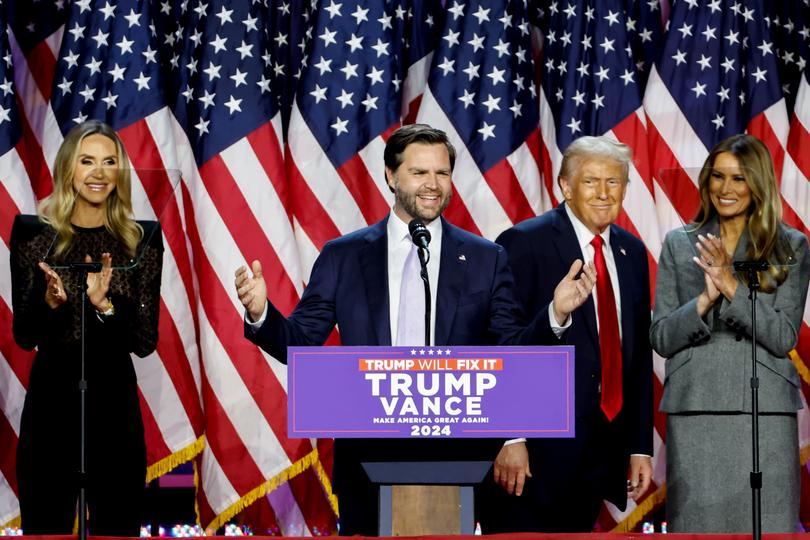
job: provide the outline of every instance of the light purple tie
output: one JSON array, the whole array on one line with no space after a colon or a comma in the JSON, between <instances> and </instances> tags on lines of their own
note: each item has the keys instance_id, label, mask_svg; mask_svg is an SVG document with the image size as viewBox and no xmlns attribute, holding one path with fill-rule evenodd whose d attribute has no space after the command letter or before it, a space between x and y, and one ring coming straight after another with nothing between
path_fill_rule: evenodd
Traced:
<instances>
[{"instance_id":1,"label":"light purple tie","mask_svg":"<svg viewBox=\"0 0 810 540\"><path fill-rule=\"evenodd\" d=\"M425 345L425 306L424 287L420 275L421 267L418 256L418 247L413 243L404 264L400 293L397 330L397 346Z\"/></svg>"}]
</instances>

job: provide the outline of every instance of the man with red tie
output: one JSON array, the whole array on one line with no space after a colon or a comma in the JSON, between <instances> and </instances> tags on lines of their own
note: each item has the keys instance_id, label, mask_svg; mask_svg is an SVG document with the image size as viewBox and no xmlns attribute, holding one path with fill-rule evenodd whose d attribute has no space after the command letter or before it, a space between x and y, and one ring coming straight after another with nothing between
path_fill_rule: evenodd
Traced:
<instances>
[{"instance_id":1,"label":"man with red tie","mask_svg":"<svg viewBox=\"0 0 810 540\"><path fill-rule=\"evenodd\" d=\"M555 209L517 225L501 234L496 241L506 248L520 298L529 317L549 305L557 282L577 259L594 262L598 279L591 297L554 331L560 334L566 329L565 343L575 346L576 437L572 439L517 439L504 446L494 463L492 485L485 500L476 501L484 533L532 531L537 532L575 532L592 530L604 498L624 510L628 497L637 500L649 489L652 472L652 358L648 335L650 320L650 285L646 249L641 241L613 223L619 215L627 188L631 149L605 137L583 137L572 142L564 153L559 182L565 201Z\"/></svg>"}]
</instances>

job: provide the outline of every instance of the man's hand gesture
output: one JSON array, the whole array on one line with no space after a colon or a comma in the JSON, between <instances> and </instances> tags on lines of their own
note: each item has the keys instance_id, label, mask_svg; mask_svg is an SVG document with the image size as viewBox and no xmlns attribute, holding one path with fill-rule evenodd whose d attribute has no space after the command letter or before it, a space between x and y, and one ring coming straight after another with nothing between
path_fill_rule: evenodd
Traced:
<instances>
[{"instance_id":1,"label":"man's hand gesture","mask_svg":"<svg viewBox=\"0 0 810 540\"><path fill-rule=\"evenodd\" d=\"M596 269L592 262L584 266L581 260L577 259L571 266L567 275L558 284L554 292L553 302L554 316L560 326L565 325L570 314L587 300L596 282ZM576 277L582 268L582 273L577 279Z\"/></svg>"},{"instance_id":2,"label":"man's hand gesture","mask_svg":"<svg viewBox=\"0 0 810 540\"><path fill-rule=\"evenodd\" d=\"M255 322L261 318L265 310L267 299L267 289L265 281L263 277L261 264L257 259L251 263L253 275L252 278L245 266L240 267L235 273L235 285L239 299L245 308L250 321Z\"/></svg>"}]
</instances>

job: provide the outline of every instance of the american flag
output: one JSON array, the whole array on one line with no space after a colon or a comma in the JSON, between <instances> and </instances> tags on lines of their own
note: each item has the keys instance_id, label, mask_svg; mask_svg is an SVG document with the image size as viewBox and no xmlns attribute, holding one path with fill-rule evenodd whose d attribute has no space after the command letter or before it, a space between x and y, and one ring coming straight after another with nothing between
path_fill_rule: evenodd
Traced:
<instances>
[{"instance_id":1,"label":"american flag","mask_svg":"<svg viewBox=\"0 0 810 540\"><path fill-rule=\"evenodd\" d=\"M199 516L203 527L218 527L247 507L258 529L275 524L286 534L306 535L333 530L335 517L329 488L330 444L286 439L286 370L242 338L242 310L233 291L233 269L256 258L262 260L273 303L288 314L295 305L324 242L383 218L393 202L383 176L382 149L392 129L417 119L446 130L459 150L449 220L490 238L518 221L551 208L561 197L555 182L563 148L576 136L607 133L634 148L635 160L621 223L647 244L653 275L664 232L691 218L697 195L690 169L701 165L710 147L726 135L747 129L765 140L776 157L788 222L806 232L810 224L810 163L800 150L810 142L810 89L806 64L810 42L808 2L709 1L607 0L597 1L359 0L37 0L35 9L0 0L0 24L9 30L0 42L0 367L0 525L18 520L13 454L32 354L19 350L12 340L8 243L14 214L34 212L35 202L51 192L50 165L65 132L81 118L103 118L119 130L137 173L135 188L137 217L162 219L166 247L158 351L146 359L135 359L147 433L150 478L196 456ZM607 505L598 526L631 530L665 498L663 417L656 416L655 491L624 514ZM794 358L810 396L810 308ZM803 463L810 457L810 415L801 412ZM656 395L660 396L663 362L656 358Z\"/></svg>"},{"instance_id":2,"label":"american flag","mask_svg":"<svg viewBox=\"0 0 810 540\"><path fill-rule=\"evenodd\" d=\"M786 130L785 156L781 179L781 193L787 218L792 225L807 234L810 229L810 164L806 151L810 138L810 85L808 81L810 68L810 1L792 2L784 9L778 9L774 4L765 19L774 39L774 53L779 62L781 89L788 108L789 127L780 131L783 136ZM799 342L791 357L801 376L805 407L800 413L799 437L801 450L802 472L802 496L801 519L807 531L810 519L810 472L807 465L810 460L810 415L807 411L807 404L810 400L810 304L805 309Z\"/></svg>"},{"instance_id":3,"label":"american flag","mask_svg":"<svg viewBox=\"0 0 810 540\"><path fill-rule=\"evenodd\" d=\"M4 176L0 188L0 237L4 240L0 244L0 328L0 382L0 400L3 404L4 415L0 415L0 439L3 443L0 447L0 522L6 522L18 514L16 495L17 489L15 458L22 406L28 381L30 363L34 354L24 351L17 346L11 335L12 324L9 249L10 234L14 215L20 211L31 212L35 207L35 200L21 156L25 151L22 144L22 125L18 107L11 50L7 39L4 33L0 38L0 122L0 167ZM6 28L7 20L5 14L0 10L0 25ZM7 182L6 177L15 179Z\"/></svg>"},{"instance_id":4,"label":"american flag","mask_svg":"<svg viewBox=\"0 0 810 540\"><path fill-rule=\"evenodd\" d=\"M487 2L473 0L447 2L446 17L439 45L434 55L429 81L417 119L445 130L458 151L454 176L454 197L445 215L453 222L491 239L512 224L532 216L541 210L543 201L538 163L539 137L537 95L531 37L531 28L526 3L517 1Z\"/></svg>"},{"instance_id":5,"label":"american flag","mask_svg":"<svg viewBox=\"0 0 810 540\"><path fill-rule=\"evenodd\" d=\"M431 57L431 49L441 17L438 1L400 0L385 2L329 1L321 3L310 19L308 29L312 40L304 57L289 127L287 171L293 194L293 208L303 265L307 276L318 252L329 239L378 221L390 210L393 198L385 182L382 154L387 136L412 114L423 92Z\"/></svg>"},{"instance_id":6,"label":"american flag","mask_svg":"<svg viewBox=\"0 0 810 540\"><path fill-rule=\"evenodd\" d=\"M186 139L192 154L183 157L186 233L192 253L202 364L202 395L206 421L206 446L201 456L198 504L201 521L215 529L253 500L272 507L279 526L286 534L310 534L315 525L328 530L335 519L312 464L318 463L318 453L310 441L286 438L286 369L242 338L242 309L233 293L233 271L238 264L258 258L264 262L272 302L283 311L292 311L303 287L302 271L292 225L290 194L284 170L282 116L284 80L293 76L291 65L278 59L290 53L290 30L296 19L287 2L265 7L262 3L181 3L168 10L177 27L175 44L167 68L177 84L173 113L175 138ZM320 493L306 517L294 500L305 500L306 493Z\"/></svg>"},{"instance_id":7,"label":"american flag","mask_svg":"<svg viewBox=\"0 0 810 540\"><path fill-rule=\"evenodd\" d=\"M7 176L14 167L4 167L3 231L6 251L12 217L20 211L34 213L34 201L50 192L49 166L66 130L85 118L102 118L118 129L138 175L134 187L137 217L162 219L166 246L162 292L159 345L155 354L135 360L147 438L150 479L185 461L199 455L198 505L203 526L217 527L255 499L274 509L273 520L286 532L308 534L318 526L330 531L335 518L316 471L323 471L311 441L286 439L284 372L241 339L241 312L232 293L232 269L247 256L279 254L279 277L273 288L273 301L286 308L294 304L302 285L285 195L278 96L270 86L267 58L283 45L270 40L264 22L275 15L268 6L257 4L237 10L210 3L79 0L73 3L41 2L41 10L9 10L11 51L6 68L15 67L19 100L24 114L12 126L28 136L16 147L36 150L16 157L24 174ZM31 359L13 348L9 325L3 325L4 415L13 436L2 439L4 488L0 497L0 522L11 523L18 519L14 473L14 446L19 426L19 414ZM10 292L3 292L3 307L10 320ZM218 167L230 167L228 174L219 175ZM4 288L8 287L8 270L4 270Z\"/></svg>"}]
</instances>

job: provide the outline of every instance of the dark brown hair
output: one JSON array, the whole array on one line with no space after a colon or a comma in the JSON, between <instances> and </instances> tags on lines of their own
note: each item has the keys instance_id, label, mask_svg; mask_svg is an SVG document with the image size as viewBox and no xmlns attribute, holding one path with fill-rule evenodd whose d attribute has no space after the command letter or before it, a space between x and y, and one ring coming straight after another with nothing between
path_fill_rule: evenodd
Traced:
<instances>
[{"instance_id":1,"label":"dark brown hair","mask_svg":"<svg viewBox=\"0 0 810 540\"><path fill-rule=\"evenodd\" d=\"M401 127L394 131L388 139L384 152L384 161L385 167L393 172L400 166L403 160L402 154L409 145L415 143L431 145L436 144L444 144L447 149L449 155L451 171L453 170L456 157L456 153L455 149L444 131L437 129L425 124L409 124Z\"/></svg>"}]
</instances>

